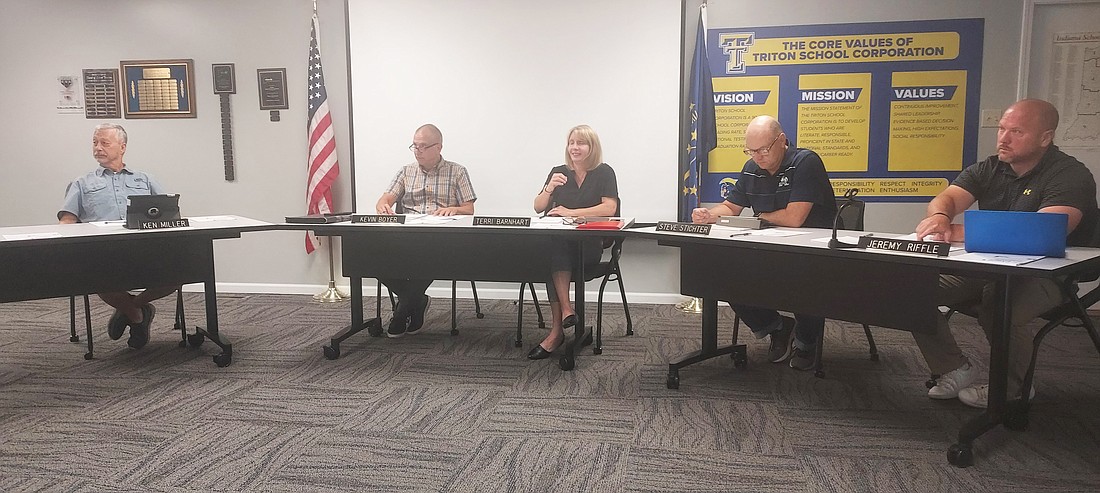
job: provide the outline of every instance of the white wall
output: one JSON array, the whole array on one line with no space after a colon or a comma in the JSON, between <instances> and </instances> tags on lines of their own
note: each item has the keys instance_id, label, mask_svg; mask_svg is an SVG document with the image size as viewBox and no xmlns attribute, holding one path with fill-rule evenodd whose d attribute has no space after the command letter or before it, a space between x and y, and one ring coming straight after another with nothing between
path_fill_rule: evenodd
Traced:
<instances>
[{"instance_id":1,"label":"white wall","mask_svg":"<svg viewBox=\"0 0 1100 493\"><path fill-rule=\"evenodd\" d=\"M125 162L133 168L150 172L170 191L180 194L183 215L237 214L273 222L305 211L306 113L305 71L312 3L304 0L189 0L185 1L113 0L56 0L48 2L5 1L0 21L0 110L6 119L0 142L5 152L5 177L0 183L0 226L53 223L67 182L99 166L91 157L90 140L93 126L106 120L89 120L82 115L60 115L55 111L59 74L80 76L82 68L118 68L120 60L187 58L194 59L197 119L109 120L126 126L130 137ZM302 233L270 232L216 243L217 279L229 289L316 293L328 280L327 256L304 254ZM344 6L342 0L319 0L323 51L340 158L347 167L348 151ZM224 181L218 97L212 93L211 63L235 63L237 92L231 98L237 177L235 182ZM258 110L256 68L287 68L290 110L281 110L281 122L270 122L268 112ZM350 207L350 180L345 175L337 186L336 203Z\"/></svg>"},{"instance_id":2,"label":"white wall","mask_svg":"<svg viewBox=\"0 0 1100 493\"><path fill-rule=\"evenodd\" d=\"M594 1L458 0L447 2L400 2L396 0L349 0L354 58L355 143L359 208L370 208L398 165L412 161L406 147L416 126L429 120L440 125L446 136L445 156L469 166L479 195L478 212L494 214L525 213L548 168L561 162L566 129L577 123L590 123L600 132L608 160L617 170L626 213L649 221L674 217L681 57L691 54L697 0ZM4 2L0 31L0 109L7 118L0 144L7 152L6 179L0 182L0 225L52 223L65 183L96 166L89 154L90 129L99 121L55 113L57 75L80 75L80 69L116 67L121 59L191 58L195 60L198 119L116 120L131 132L127 162L152 173L172 190L181 193L185 215L233 213L275 222L304 210L305 148L305 57L311 2L304 0L56 0L48 2ZM1003 108L1015 99L1023 0L927 0L920 2L849 1L828 3L804 0L711 0L711 26L758 26L973 17L986 18L981 108ZM270 232L217 243L218 281L236 290L316 292L327 280L327 257L304 255L300 233ZM343 0L319 0L326 73L344 174L337 190L337 204L351 207ZM637 302L678 299L678 251L634 240L626 245L625 279ZM238 181L223 181L217 100L210 86L210 63L236 62L238 93L232 97ZM287 67L291 107L276 124L257 108L255 68ZM867 229L905 232L921 217L923 206L915 204L870 204ZM988 154L993 147L994 131L982 129L978 155ZM681 54L681 7L687 11L687 41Z\"/></svg>"}]
</instances>

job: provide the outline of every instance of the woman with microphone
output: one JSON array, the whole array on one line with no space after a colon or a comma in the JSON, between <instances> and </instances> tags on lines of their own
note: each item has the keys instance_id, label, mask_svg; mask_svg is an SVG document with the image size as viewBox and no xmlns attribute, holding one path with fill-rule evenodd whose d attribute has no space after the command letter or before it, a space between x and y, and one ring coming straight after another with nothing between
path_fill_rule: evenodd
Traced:
<instances>
[{"instance_id":1,"label":"woman with microphone","mask_svg":"<svg viewBox=\"0 0 1100 493\"><path fill-rule=\"evenodd\" d=\"M613 169L607 164L602 162L602 148L596 132L586 124L570 128L565 151L566 164L554 167L550 172L545 183L534 200L534 211L550 216L573 217L598 216L619 216L619 204L616 177ZM578 321L569 296L569 286L572 281L573 261L573 246L565 240L555 239L552 250L550 281L547 285L547 294L551 305L552 325L549 335L528 353L528 359L545 359L564 342L564 329L574 326ZM602 255L602 241L598 238L583 239L584 262L586 266L598 264Z\"/></svg>"}]
</instances>

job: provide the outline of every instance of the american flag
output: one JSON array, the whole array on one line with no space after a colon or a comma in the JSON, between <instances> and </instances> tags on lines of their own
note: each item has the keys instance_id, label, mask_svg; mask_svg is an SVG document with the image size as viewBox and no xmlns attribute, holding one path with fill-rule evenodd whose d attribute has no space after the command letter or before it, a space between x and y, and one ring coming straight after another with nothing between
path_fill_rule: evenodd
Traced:
<instances>
[{"instance_id":1,"label":"american flag","mask_svg":"<svg viewBox=\"0 0 1100 493\"><path fill-rule=\"evenodd\" d=\"M335 141L323 75L318 38L318 17L315 10L312 17L308 67L307 65L308 81L308 130L309 148L307 194L307 214L332 213L332 186L340 172L335 147ZM307 231L305 248L307 253L312 253L317 247L317 239Z\"/></svg>"}]
</instances>

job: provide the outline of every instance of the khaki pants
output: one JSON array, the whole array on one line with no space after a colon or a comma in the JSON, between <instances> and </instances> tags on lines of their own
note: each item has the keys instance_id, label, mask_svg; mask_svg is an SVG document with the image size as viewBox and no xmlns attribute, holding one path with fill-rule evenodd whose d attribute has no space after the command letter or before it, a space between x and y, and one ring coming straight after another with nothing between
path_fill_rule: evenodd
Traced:
<instances>
[{"instance_id":1,"label":"khaki pants","mask_svg":"<svg viewBox=\"0 0 1100 493\"><path fill-rule=\"evenodd\" d=\"M1009 332L1009 346L1007 396L1018 395L1031 358L1033 340L1036 331L1027 327L1030 321L1064 302L1057 284L1053 279L1019 278L1013 280L1013 294L1010 300L1013 326ZM946 275L940 275L939 305L953 307L978 306L978 320L985 332L988 341L991 337L995 303L994 296L994 283L988 280ZM943 375L960 367L968 360L959 348L951 332L946 318L941 316L934 333L912 333L932 373Z\"/></svg>"}]
</instances>

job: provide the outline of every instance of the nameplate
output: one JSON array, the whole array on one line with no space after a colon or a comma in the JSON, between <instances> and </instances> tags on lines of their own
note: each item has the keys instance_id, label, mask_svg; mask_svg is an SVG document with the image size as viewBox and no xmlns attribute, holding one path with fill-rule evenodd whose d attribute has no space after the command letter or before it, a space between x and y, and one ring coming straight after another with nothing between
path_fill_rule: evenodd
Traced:
<instances>
[{"instance_id":1,"label":"nameplate","mask_svg":"<svg viewBox=\"0 0 1100 493\"><path fill-rule=\"evenodd\" d=\"M920 241L900 239L892 239L878 238L870 236L863 236L859 238L858 245L859 248L904 252L928 255L943 256L948 256L950 249L950 244L945 242Z\"/></svg>"},{"instance_id":2,"label":"nameplate","mask_svg":"<svg viewBox=\"0 0 1100 493\"><path fill-rule=\"evenodd\" d=\"M684 233L700 235L709 235L712 225L708 224L699 224L661 221L657 223L656 231L663 232L669 232Z\"/></svg>"},{"instance_id":3,"label":"nameplate","mask_svg":"<svg viewBox=\"0 0 1100 493\"><path fill-rule=\"evenodd\" d=\"M189 227L189 220L185 218L183 219L156 221L140 221L138 230L168 229L175 228L182 228Z\"/></svg>"},{"instance_id":4,"label":"nameplate","mask_svg":"<svg viewBox=\"0 0 1100 493\"><path fill-rule=\"evenodd\" d=\"M473 226L501 226L524 227L530 227L531 223L531 217L493 217L473 216Z\"/></svg>"},{"instance_id":5,"label":"nameplate","mask_svg":"<svg viewBox=\"0 0 1100 493\"><path fill-rule=\"evenodd\" d=\"M379 223L400 224L404 224L406 220L406 215L397 215L385 214L383 215L352 215L352 223Z\"/></svg>"}]
</instances>

